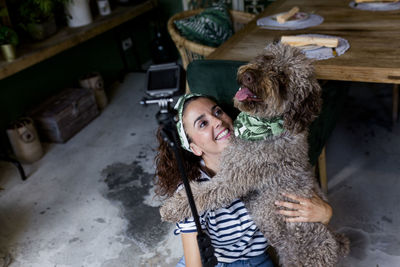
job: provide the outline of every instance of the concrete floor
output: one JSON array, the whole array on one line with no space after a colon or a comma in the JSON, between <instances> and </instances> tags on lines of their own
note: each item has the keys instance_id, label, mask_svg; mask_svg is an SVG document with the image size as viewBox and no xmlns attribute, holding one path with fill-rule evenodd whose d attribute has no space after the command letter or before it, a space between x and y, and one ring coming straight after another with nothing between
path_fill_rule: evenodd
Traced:
<instances>
[{"instance_id":1,"label":"concrete floor","mask_svg":"<svg viewBox=\"0 0 400 267\"><path fill-rule=\"evenodd\" d=\"M42 159L33 164L25 164L24 168L30 177L26 182L21 181L15 168L8 163L0 162L0 187L4 188L0 193L0 267L6 254L12 257L11 267L83 266L88 267L155 266L174 266L182 253L180 237L172 234L173 224L161 223L158 212L159 203L152 192L152 180L154 171L155 139L156 122L154 116L158 110L157 106L142 106L138 104L144 93L144 73L131 73L122 84L111 93L109 106L91 123L65 144L44 144L46 152ZM400 266L400 212L398 206L400 202L400 166L399 162L400 126L392 128L390 124L391 88L387 86L350 83L350 94L344 117L338 124L327 146L327 153L329 197L334 210L332 226L348 234L353 241L351 254L341 266L373 266L386 267Z\"/></svg>"}]
</instances>

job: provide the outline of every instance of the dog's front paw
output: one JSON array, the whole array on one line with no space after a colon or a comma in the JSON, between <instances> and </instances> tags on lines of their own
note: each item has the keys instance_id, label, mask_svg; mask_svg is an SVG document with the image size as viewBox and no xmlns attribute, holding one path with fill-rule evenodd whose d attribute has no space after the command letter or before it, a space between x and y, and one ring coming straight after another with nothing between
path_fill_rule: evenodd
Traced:
<instances>
[{"instance_id":1,"label":"dog's front paw","mask_svg":"<svg viewBox=\"0 0 400 267\"><path fill-rule=\"evenodd\" d=\"M162 221L177 222L184 219L189 217L192 216L189 204L185 193L180 191L165 201L163 205L160 208L160 213Z\"/></svg>"},{"instance_id":2,"label":"dog's front paw","mask_svg":"<svg viewBox=\"0 0 400 267\"><path fill-rule=\"evenodd\" d=\"M172 202L167 200L159 209L161 217L161 220L164 221L176 222L177 220L176 221L173 215L174 209L174 208L173 204L170 203Z\"/></svg>"}]
</instances>

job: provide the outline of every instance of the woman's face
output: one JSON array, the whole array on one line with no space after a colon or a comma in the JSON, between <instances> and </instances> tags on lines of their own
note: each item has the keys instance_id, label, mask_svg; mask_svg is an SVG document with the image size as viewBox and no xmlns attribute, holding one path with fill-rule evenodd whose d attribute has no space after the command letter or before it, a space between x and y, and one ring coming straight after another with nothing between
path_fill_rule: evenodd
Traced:
<instances>
[{"instance_id":1,"label":"woman's face","mask_svg":"<svg viewBox=\"0 0 400 267\"><path fill-rule=\"evenodd\" d=\"M233 126L231 118L214 102L207 98L199 98L188 103L184 111L183 118L183 123L186 133L191 140L190 146L194 154L198 156L206 156L219 155L226 147L229 143L230 138L233 133Z\"/></svg>"}]
</instances>

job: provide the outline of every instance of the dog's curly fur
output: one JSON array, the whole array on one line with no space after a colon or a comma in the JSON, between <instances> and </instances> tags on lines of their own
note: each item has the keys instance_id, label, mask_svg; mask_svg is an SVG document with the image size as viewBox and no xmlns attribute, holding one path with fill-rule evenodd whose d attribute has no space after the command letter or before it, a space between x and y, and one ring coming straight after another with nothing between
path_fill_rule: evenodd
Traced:
<instances>
[{"instance_id":1,"label":"dog's curly fur","mask_svg":"<svg viewBox=\"0 0 400 267\"><path fill-rule=\"evenodd\" d=\"M233 137L232 144L223 152L220 170L210 182L202 183L191 182L191 186L197 208L201 212L210 209L216 209L229 204L236 198L242 199L256 224L277 252L282 266L335 266L341 257L349 252L349 241L345 236L335 233L322 223L295 223L285 222L283 215L276 213L275 200L289 200L281 195L282 191L310 199L314 192L327 201L317 183L308 159L308 127L318 114L322 104L320 86L315 78L312 61L306 58L298 49L279 44L270 44L263 55L258 56L250 63L239 68L238 73L238 81L241 86L248 88L263 101L234 101L235 107L242 111L252 115L267 118L283 116L285 132L262 141L247 141ZM184 193L182 189L164 203L160 210L163 220L176 221L192 215Z\"/></svg>"}]
</instances>

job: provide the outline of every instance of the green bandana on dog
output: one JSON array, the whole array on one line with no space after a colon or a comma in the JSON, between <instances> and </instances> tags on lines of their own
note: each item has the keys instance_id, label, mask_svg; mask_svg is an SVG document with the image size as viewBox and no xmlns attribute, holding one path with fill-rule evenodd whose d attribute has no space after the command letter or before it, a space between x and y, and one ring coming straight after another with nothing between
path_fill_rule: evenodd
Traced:
<instances>
[{"instance_id":1,"label":"green bandana on dog","mask_svg":"<svg viewBox=\"0 0 400 267\"><path fill-rule=\"evenodd\" d=\"M189 98L196 97L204 96L204 95L196 93L189 93L191 94L186 94L181 96L178 100L174 108L177 112L178 120L176 124L178 134L181 142L181 146L186 150L192 152L191 148L190 148L189 144L183 125L182 116L183 118L183 109L185 101L189 99Z\"/></svg>"},{"instance_id":2,"label":"green bandana on dog","mask_svg":"<svg viewBox=\"0 0 400 267\"><path fill-rule=\"evenodd\" d=\"M251 141L264 140L268 137L278 135L284 131L282 118L279 117L271 119L267 119L255 117L243 112L240 112L234 123L235 135L236 136L242 139Z\"/></svg>"}]
</instances>

